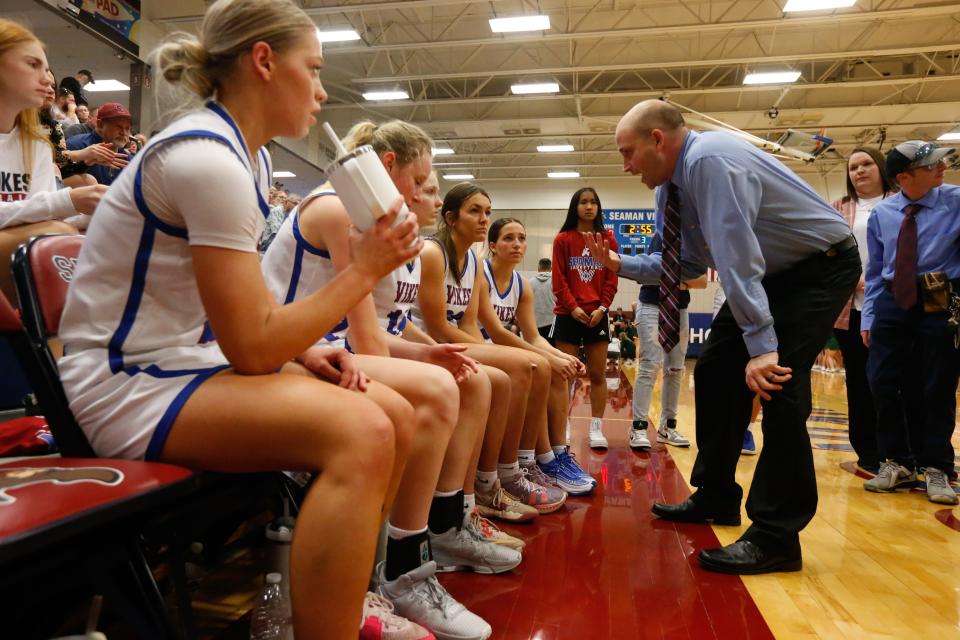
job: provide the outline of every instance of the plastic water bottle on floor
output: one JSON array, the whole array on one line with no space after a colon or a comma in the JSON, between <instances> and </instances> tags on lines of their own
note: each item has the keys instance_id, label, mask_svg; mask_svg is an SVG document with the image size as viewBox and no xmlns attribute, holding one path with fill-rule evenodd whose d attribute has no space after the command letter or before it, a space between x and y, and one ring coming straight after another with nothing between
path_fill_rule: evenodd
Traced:
<instances>
[{"instance_id":1,"label":"plastic water bottle on floor","mask_svg":"<svg viewBox=\"0 0 960 640\"><path fill-rule=\"evenodd\" d=\"M258 599L252 614L250 626L250 640L293 640L292 618L290 601L284 594L281 588L282 574L273 572L266 575L266 583Z\"/></svg>"}]
</instances>

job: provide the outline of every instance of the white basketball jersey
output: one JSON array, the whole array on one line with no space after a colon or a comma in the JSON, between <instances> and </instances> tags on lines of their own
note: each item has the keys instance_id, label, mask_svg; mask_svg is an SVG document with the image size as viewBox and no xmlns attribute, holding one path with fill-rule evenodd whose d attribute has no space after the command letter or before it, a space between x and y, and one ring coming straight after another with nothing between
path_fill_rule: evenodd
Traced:
<instances>
[{"instance_id":1,"label":"white basketball jersey","mask_svg":"<svg viewBox=\"0 0 960 640\"><path fill-rule=\"evenodd\" d=\"M193 347L203 340L206 316L196 283L187 229L168 223L151 211L143 192L143 161L161 146L175 140L204 139L217 141L230 149L249 174L258 194L258 207L243 211L222 211L224 234L247 224L259 237L269 211L265 197L270 188L271 170L269 157L262 148L257 155L257 166L252 166L239 128L221 106L213 102L177 120L152 139L118 177L97 208L75 270L62 317L60 335L69 353L102 349L113 374L123 371L131 375L145 369L139 366L156 362L158 351L180 347ZM155 367L145 370L152 375L170 375L175 372L157 371ZM250 251L256 251L256 240L250 236Z\"/></svg>"},{"instance_id":2,"label":"white basketball jersey","mask_svg":"<svg viewBox=\"0 0 960 640\"><path fill-rule=\"evenodd\" d=\"M313 246L303 237L299 227L300 210L317 197L337 195L328 185L324 185L305 197L297 207L287 216L262 259L261 266L268 288L280 304L287 304L312 294L334 278L336 274L328 251ZM321 341L334 346L345 346L348 324L347 319L343 318Z\"/></svg>"},{"instance_id":3,"label":"white basketball jersey","mask_svg":"<svg viewBox=\"0 0 960 640\"><path fill-rule=\"evenodd\" d=\"M372 293L380 325L388 332L398 336L402 334L407 323L412 317L412 310L417 299L421 276L421 264L420 257L416 256L411 262L401 266L386 277L377 283Z\"/></svg>"},{"instance_id":4,"label":"white basketball jersey","mask_svg":"<svg viewBox=\"0 0 960 640\"><path fill-rule=\"evenodd\" d=\"M425 239L435 242L440 248L444 257L445 273L444 284L446 291L446 316L449 323L456 326L462 318L471 298L478 269L478 261L472 249L468 249L465 258L459 285L455 280L451 270L457 266L452 264L441 242L432 236ZM413 308L413 318L418 327L423 328L422 314L419 305Z\"/></svg>"},{"instance_id":5,"label":"white basketball jersey","mask_svg":"<svg viewBox=\"0 0 960 640\"><path fill-rule=\"evenodd\" d=\"M487 260L483 260L484 274L490 288L490 300L496 314L503 325L516 324L516 315L523 289L523 280L516 271L512 272L509 285L504 292L499 292L493 273L491 263ZM485 341L491 342L488 334L481 325L481 332Z\"/></svg>"}]
</instances>

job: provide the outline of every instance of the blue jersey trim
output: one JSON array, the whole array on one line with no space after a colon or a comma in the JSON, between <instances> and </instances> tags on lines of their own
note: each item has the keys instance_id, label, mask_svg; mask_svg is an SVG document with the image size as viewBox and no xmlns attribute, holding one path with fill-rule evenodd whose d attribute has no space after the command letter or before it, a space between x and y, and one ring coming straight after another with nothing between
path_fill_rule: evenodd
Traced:
<instances>
[{"instance_id":1,"label":"blue jersey trim","mask_svg":"<svg viewBox=\"0 0 960 640\"><path fill-rule=\"evenodd\" d=\"M299 227L299 211L294 218L292 224L292 231L298 247L312 254L326 259L330 259L329 251L317 248L308 242L303 236Z\"/></svg>"},{"instance_id":2,"label":"blue jersey trim","mask_svg":"<svg viewBox=\"0 0 960 640\"><path fill-rule=\"evenodd\" d=\"M301 274L304 254L304 248L298 245L296 249L291 277L283 304L290 304L295 298Z\"/></svg>"},{"instance_id":3,"label":"blue jersey trim","mask_svg":"<svg viewBox=\"0 0 960 640\"><path fill-rule=\"evenodd\" d=\"M496 292L500 299L503 300L511 291L515 282L516 272L512 272L512 275L510 284L505 292L501 294L496 284L495 276L490 261L485 259L484 262L489 269L485 269L485 276L492 289Z\"/></svg>"},{"instance_id":4,"label":"blue jersey trim","mask_svg":"<svg viewBox=\"0 0 960 640\"><path fill-rule=\"evenodd\" d=\"M122 347L132 328L144 293L146 276L155 236L156 227L152 224L150 219L144 219L143 228L134 263L134 268L130 290L118 328L111 337L108 346L108 359L111 370L115 375L124 369Z\"/></svg>"},{"instance_id":5,"label":"blue jersey trim","mask_svg":"<svg viewBox=\"0 0 960 640\"><path fill-rule=\"evenodd\" d=\"M247 153L246 157L241 155L241 159L251 175L254 177L254 185L258 200L258 205L265 220L268 217L270 212L269 207L260 190L259 175L255 176L249 158L249 150L246 145L246 141L235 121L230 116L220 105L210 100L205 106L215 113L229 125L234 132L238 140L244 148ZM263 153L262 147L258 152Z\"/></svg>"},{"instance_id":6,"label":"blue jersey trim","mask_svg":"<svg viewBox=\"0 0 960 640\"><path fill-rule=\"evenodd\" d=\"M210 368L193 370L186 370L178 375L196 374L194 378L180 391L165 411L151 437L145 455L145 460L150 461L158 460L160 456L171 429L182 408L195 390L204 382L217 373L230 367L227 365L219 365Z\"/></svg>"},{"instance_id":7,"label":"blue jersey trim","mask_svg":"<svg viewBox=\"0 0 960 640\"><path fill-rule=\"evenodd\" d=\"M188 231L165 222L153 213L146 202L142 188L142 172L145 155L138 157L138 165L134 180L134 200L140 213L144 219L144 225L134 262L134 268L130 289L119 326L111 337L108 346L108 360L111 370L115 374L125 370L123 359L123 345L133 327L145 289L145 283L156 232L159 231L171 236L183 239L188 239ZM174 140L189 138L203 138L212 139L224 144L235 153L242 163L242 158L227 138L214 132L206 130L188 130L157 140L152 146Z\"/></svg>"}]
</instances>

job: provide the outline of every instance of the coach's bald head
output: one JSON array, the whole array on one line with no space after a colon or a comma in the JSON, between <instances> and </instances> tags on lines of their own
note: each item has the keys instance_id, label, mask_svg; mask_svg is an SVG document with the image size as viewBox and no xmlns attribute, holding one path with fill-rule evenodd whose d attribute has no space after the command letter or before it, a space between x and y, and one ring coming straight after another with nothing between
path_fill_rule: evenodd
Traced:
<instances>
[{"instance_id":1,"label":"coach's bald head","mask_svg":"<svg viewBox=\"0 0 960 640\"><path fill-rule=\"evenodd\" d=\"M616 131L616 142L624 162L624 171L640 176L645 185L652 189L669 181L680 153L687 130L682 114L678 108L666 101L654 99L640 102L630 109L619 121Z\"/></svg>"}]
</instances>

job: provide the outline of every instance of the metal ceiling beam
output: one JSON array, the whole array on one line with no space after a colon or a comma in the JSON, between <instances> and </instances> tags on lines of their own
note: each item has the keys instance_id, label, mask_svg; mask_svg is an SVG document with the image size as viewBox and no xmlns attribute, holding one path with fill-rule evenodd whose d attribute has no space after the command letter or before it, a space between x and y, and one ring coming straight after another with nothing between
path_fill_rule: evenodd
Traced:
<instances>
[{"instance_id":1,"label":"metal ceiling beam","mask_svg":"<svg viewBox=\"0 0 960 640\"><path fill-rule=\"evenodd\" d=\"M619 91L573 94L506 95L454 98L437 98L412 101L379 102L369 103L378 108L409 108L416 105L447 105L505 103L522 101L527 104L537 101L567 101L583 99L647 98L667 95L674 96L699 96L738 93L755 93L780 91L783 87L767 85L732 85L719 87L699 88L669 88L634 91ZM945 82L960 81L960 74L945 76L912 76L900 78L882 78L859 81L853 80L838 82L804 83L791 85L791 91L859 89L882 86L910 85ZM356 109L356 103L339 103L326 105L325 110Z\"/></svg>"},{"instance_id":2,"label":"metal ceiling beam","mask_svg":"<svg viewBox=\"0 0 960 640\"><path fill-rule=\"evenodd\" d=\"M702 24L692 24L566 33L548 33L533 35L512 34L507 37L492 34L486 37L432 42L414 42L385 45L329 47L325 54L331 55L372 53L382 49L387 50L472 47L479 45L500 45L513 46L524 43L545 44L573 40L596 39L638 38L687 35L698 36L705 33L750 30L798 28L823 24L844 25L860 22L903 20L960 14L960 5L952 2L947 4L912 8L812 16L784 17L756 20L736 21Z\"/></svg>"},{"instance_id":3,"label":"metal ceiling beam","mask_svg":"<svg viewBox=\"0 0 960 640\"><path fill-rule=\"evenodd\" d=\"M923 53L960 50L960 42L953 42L920 46L883 49L868 49L853 51L822 52L773 56L753 56L704 60L686 60L608 65L589 65L570 67L560 67L533 69L495 70L391 76L368 78L352 78L351 82L359 84L392 83L400 82L538 75L563 75L573 73L585 73L644 70L658 70L688 68L699 68L762 62L767 63L785 62L790 63L840 59L853 60L860 58L885 57L915 55Z\"/></svg>"}]
</instances>

